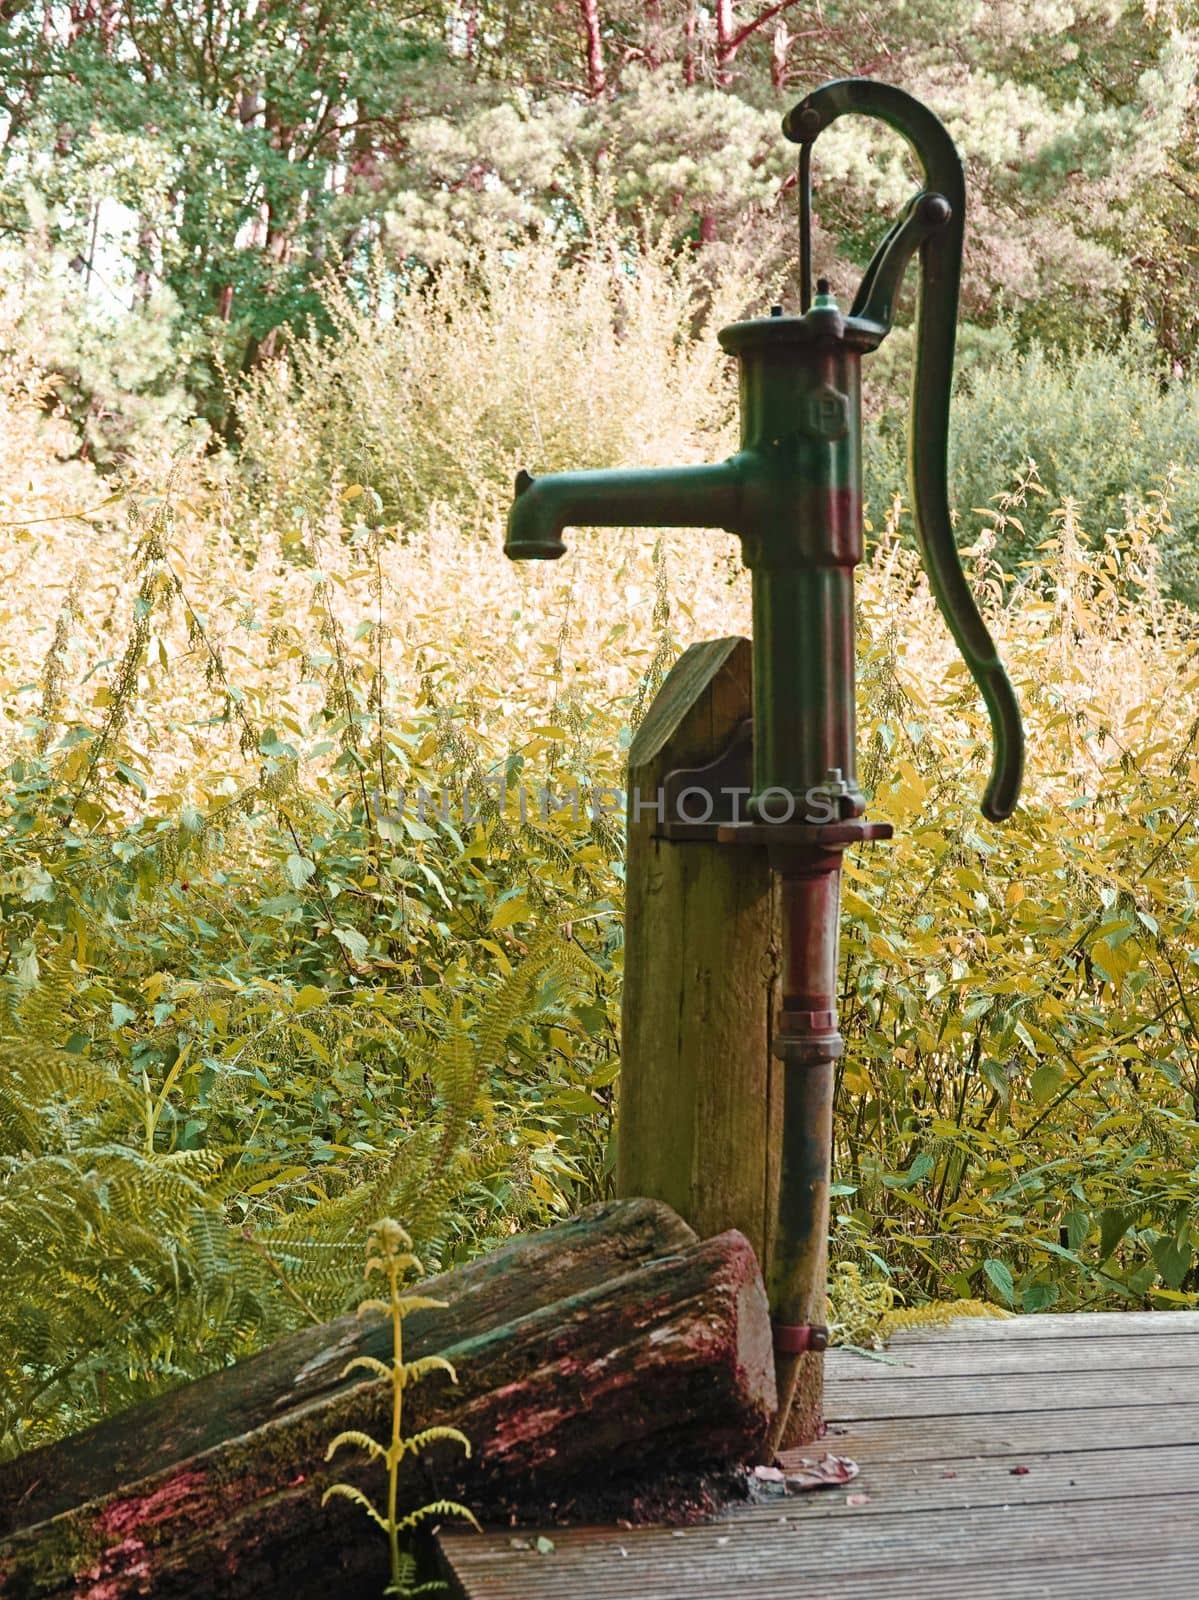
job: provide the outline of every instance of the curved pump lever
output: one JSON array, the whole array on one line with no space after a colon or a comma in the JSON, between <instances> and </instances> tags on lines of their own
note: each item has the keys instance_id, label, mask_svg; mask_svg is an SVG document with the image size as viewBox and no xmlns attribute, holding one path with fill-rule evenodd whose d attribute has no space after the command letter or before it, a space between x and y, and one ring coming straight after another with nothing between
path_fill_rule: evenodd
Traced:
<instances>
[{"instance_id":1,"label":"curved pump lever","mask_svg":"<svg viewBox=\"0 0 1199 1600\"><path fill-rule=\"evenodd\" d=\"M861 284L850 317L874 324L883 333L889 330L895 300L909 259L919 250L921 271L909 452L917 540L935 598L988 708L994 743L992 770L980 807L990 821L1009 817L1018 799L1023 770L1024 738L1018 702L962 569L950 519L947 484L948 425L965 213L965 184L960 158L945 128L931 111L900 89L868 79L847 79L823 85L800 102L784 117L783 130L788 139L807 148L837 118L849 112L881 119L906 138L923 166L926 184L883 240Z\"/></svg>"}]
</instances>

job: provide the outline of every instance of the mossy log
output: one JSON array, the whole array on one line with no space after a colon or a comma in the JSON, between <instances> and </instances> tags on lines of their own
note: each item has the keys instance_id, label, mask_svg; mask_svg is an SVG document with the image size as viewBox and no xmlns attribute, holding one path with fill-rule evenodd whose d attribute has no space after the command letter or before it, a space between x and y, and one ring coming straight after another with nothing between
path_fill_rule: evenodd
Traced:
<instances>
[{"instance_id":1,"label":"mossy log","mask_svg":"<svg viewBox=\"0 0 1199 1600\"><path fill-rule=\"evenodd\" d=\"M457 1368L458 1384L435 1374L406 1396L405 1432L443 1423L462 1429L475 1447L470 1461L448 1446L408 1463L401 1505L447 1496L462 1500L483 1520L616 1510L657 1480L752 1458L776 1404L768 1313L756 1257L736 1231L699 1243L665 1207L637 1200L596 1209L571 1224L534 1236L429 1285L451 1308L411 1319L407 1356L442 1352ZM339 1379L345 1360L360 1350L386 1354L386 1326L361 1328L344 1321L284 1342L250 1361L3 1469L2 1485L14 1529L0 1548L0 1595L8 1597L254 1597L364 1596L381 1592L385 1542L360 1510L340 1499L321 1507L323 1489L340 1479L378 1499L384 1472L347 1449L326 1466L327 1441L347 1427L386 1437L390 1420L389 1385ZM159 1409L173 1442L164 1446L153 1425ZM119 1444L122 1420L142 1452ZM36 1476L37 1457L55 1481Z\"/></svg>"},{"instance_id":2,"label":"mossy log","mask_svg":"<svg viewBox=\"0 0 1199 1600\"><path fill-rule=\"evenodd\" d=\"M251 1358L115 1416L79 1434L0 1466L0 1534L48 1519L119 1483L147 1476L264 1425L287 1411L333 1398L360 1380L342 1378L342 1368L356 1355L390 1358L391 1332L388 1321L351 1316L300 1330ZM570 1222L514 1239L491 1254L426 1282L420 1292L446 1302L446 1309L416 1312L405 1322L405 1347L410 1358L436 1353L694 1242L697 1234L668 1207L650 1200L634 1199L591 1206Z\"/></svg>"}]
</instances>

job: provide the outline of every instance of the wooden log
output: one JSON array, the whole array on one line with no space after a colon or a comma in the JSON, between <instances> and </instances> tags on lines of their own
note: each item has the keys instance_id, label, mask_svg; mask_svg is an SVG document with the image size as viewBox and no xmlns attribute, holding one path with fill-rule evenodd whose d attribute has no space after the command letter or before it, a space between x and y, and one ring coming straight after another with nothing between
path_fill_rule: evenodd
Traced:
<instances>
[{"instance_id":1,"label":"wooden log","mask_svg":"<svg viewBox=\"0 0 1199 1600\"><path fill-rule=\"evenodd\" d=\"M742 637L693 644L665 679L629 749L621 1095L617 1147L617 1192L664 1200L704 1237L734 1227L749 1237L767 1274L772 1252L781 1145L783 1066L770 1052L780 1009L781 907L766 849L657 838L654 803L669 772L706 765L722 756L752 710L751 644ZM822 1362L818 1353L801 1356L785 1444L794 1445L816 1438L822 1422Z\"/></svg>"},{"instance_id":2,"label":"wooden log","mask_svg":"<svg viewBox=\"0 0 1199 1600\"><path fill-rule=\"evenodd\" d=\"M406 1431L443 1423L463 1429L476 1448L469 1463L451 1448L406 1464L401 1505L452 1494L484 1517L510 1514L524 1505L544 1519L570 1504L594 1514L596 1483L607 1484L607 1511L618 1487L630 1505L638 1485L684 1466L690 1470L749 1458L764 1436L776 1401L768 1313L756 1256L742 1235L730 1232L639 1265L605 1282L458 1341L447 1327L445 1353L458 1369L459 1384L435 1376L412 1389L406 1401ZM346 1452L327 1467L322 1459L328 1439L349 1426L386 1438L390 1420L390 1385L374 1381L326 1392L235 1438L10 1536L0 1548L0 1596L118 1600L138 1596L273 1600L379 1593L385 1542L359 1509L338 1498L321 1508L322 1491L337 1478L377 1496L383 1473Z\"/></svg>"},{"instance_id":3,"label":"wooden log","mask_svg":"<svg viewBox=\"0 0 1199 1600\"><path fill-rule=\"evenodd\" d=\"M386 1359L390 1351L390 1325L382 1319L366 1321L351 1315L328 1324L302 1329L253 1357L106 1420L82 1433L33 1451L0 1466L0 1533L44 1520L85 1501L112 1484L148 1476L263 1425L285 1411L330 1398L355 1383L340 1376L346 1361L361 1353ZM414 1313L405 1326L406 1347L413 1358L441 1350L619 1275L631 1267L683 1248L696 1240L693 1230L659 1202L636 1199L595 1205L560 1226L516 1238L492 1254L429 1281L420 1292L448 1302L446 1310Z\"/></svg>"}]
</instances>

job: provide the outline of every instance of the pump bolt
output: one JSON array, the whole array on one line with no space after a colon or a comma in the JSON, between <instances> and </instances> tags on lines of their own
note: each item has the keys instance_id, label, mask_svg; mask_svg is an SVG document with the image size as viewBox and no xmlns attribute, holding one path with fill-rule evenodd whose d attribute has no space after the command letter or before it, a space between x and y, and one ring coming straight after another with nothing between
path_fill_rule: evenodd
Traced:
<instances>
[{"instance_id":1,"label":"pump bolt","mask_svg":"<svg viewBox=\"0 0 1199 1600\"><path fill-rule=\"evenodd\" d=\"M784 130L788 137L797 142L812 142L823 128L824 120L820 113L815 107L806 106L797 108L785 119Z\"/></svg>"}]
</instances>

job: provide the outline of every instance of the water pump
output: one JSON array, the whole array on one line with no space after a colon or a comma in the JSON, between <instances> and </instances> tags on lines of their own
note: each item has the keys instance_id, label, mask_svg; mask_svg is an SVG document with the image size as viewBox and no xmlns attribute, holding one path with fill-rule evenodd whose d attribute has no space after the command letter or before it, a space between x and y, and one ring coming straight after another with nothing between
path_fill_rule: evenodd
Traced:
<instances>
[{"instance_id":1,"label":"water pump","mask_svg":"<svg viewBox=\"0 0 1199 1600\"><path fill-rule=\"evenodd\" d=\"M719 342L740 364L741 448L722 463L670 469L518 475L504 549L514 559L556 559L564 553L563 530L570 526L715 528L737 534L752 578L753 627L752 790L742 816L714 812L699 823L670 814L658 830L666 837L766 846L781 880L783 908L783 1012L771 1049L786 1065L775 1249L766 1269L781 1389L776 1437L781 1436L799 1358L826 1343L823 1319L834 1062L844 1053L836 1005L841 854L849 843L889 836L890 826L867 821L856 762L854 566L862 559L861 362L888 335L906 268L919 255L920 276L909 446L915 533L932 592L986 704L993 733L993 765L980 806L985 817L998 823L1014 810L1022 778L1023 736L1018 703L961 567L949 514L946 457L965 209L965 178L954 143L933 113L905 92L871 79L826 83L799 102L784 118L783 132L800 147L800 311L737 322L719 332ZM847 112L879 118L906 138L922 166L925 180L881 242L846 313L820 280L811 292L811 148L822 131Z\"/></svg>"}]
</instances>

